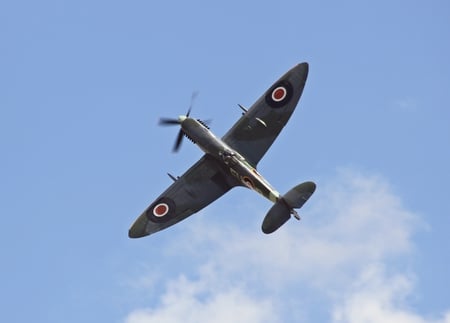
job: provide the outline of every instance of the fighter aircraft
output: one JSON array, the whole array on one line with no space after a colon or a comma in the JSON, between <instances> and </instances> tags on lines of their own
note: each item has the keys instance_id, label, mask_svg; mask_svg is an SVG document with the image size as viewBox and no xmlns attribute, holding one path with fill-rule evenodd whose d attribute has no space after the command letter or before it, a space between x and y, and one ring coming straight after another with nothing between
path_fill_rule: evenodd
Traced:
<instances>
[{"instance_id":1,"label":"fighter aircraft","mask_svg":"<svg viewBox=\"0 0 450 323\"><path fill-rule=\"evenodd\" d=\"M212 133L205 122L190 117L191 107L185 115L181 115L177 119L161 118L160 125L177 125L181 127L175 142L174 151L178 150L184 136L194 142L205 154L179 178L169 174L174 182L139 216L129 230L129 238L137 238L147 236L173 225L199 211L236 186L243 186L255 191L274 203L262 222L262 231L267 234L273 232L290 219L291 215L300 220L297 211L310 197L314 193L316 186L314 182L305 182L296 186L283 195L274 189L259 173L256 168L258 163L267 151L289 119L297 105L304 88L308 73L308 63L302 63L293 67L270 87L249 109L239 105L243 112L241 117L221 139Z\"/></svg>"}]
</instances>

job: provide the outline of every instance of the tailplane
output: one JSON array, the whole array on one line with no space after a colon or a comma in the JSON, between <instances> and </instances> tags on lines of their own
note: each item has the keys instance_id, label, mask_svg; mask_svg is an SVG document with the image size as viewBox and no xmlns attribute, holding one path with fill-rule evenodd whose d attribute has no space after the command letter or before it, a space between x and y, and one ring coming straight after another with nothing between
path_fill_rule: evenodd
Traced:
<instances>
[{"instance_id":1,"label":"tailplane","mask_svg":"<svg viewBox=\"0 0 450 323\"><path fill-rule=\"evenodd\" d=\"M296 186L290 190L275 203L266 215L262 224L262 231L267 234L274 232L286 222L292 215L299 220L301 219L295 209L301 208L314 192L316 188L316 184L313 182L305 182Z\"/></svg>"}]
</instances>

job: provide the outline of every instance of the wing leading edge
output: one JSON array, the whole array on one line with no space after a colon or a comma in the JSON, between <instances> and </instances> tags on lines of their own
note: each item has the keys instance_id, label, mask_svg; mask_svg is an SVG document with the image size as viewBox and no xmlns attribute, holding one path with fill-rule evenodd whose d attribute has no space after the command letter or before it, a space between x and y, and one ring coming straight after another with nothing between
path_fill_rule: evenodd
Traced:
<instances>
[{"instance_id":1,"label":"wing leading edge","mask_svg":"<svg viewBox=\"0 0 450 323\"><path fill-rule=\"evenodd\" d=\"M222 140L242 155L255 167L267 151L289 119L295 109L303 91L307 77L309 68L307 63L301 63L292 68L270 87L251 107L222 138Z\"/></svg>"},{"instance_id":2,"label":"wing leading edge","mask_svg":"<svg viewBox=\"0 0 450 323\"><path fill-rule=\"evenodd\" d=\"M136 220L129 230L129 238L136 238L143 237L164 229L184 219L210 204L224 194L233 187L239 184L234 178L226 174L221 165L212 156L204 155L201 159L188 170L179 178L148 207Z\"/></svg>"}]
</instances>

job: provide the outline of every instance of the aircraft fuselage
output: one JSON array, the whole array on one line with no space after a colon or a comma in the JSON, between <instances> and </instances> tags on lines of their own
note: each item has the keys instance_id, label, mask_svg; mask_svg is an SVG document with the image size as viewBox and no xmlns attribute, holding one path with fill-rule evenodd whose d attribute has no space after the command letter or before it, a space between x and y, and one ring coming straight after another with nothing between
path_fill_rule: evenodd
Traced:
<instances>
[{"instance_id":1,"label":"aircraft fuselage","mask_svg":"<svg viewBox=\"0 0 450 323\"><path fill-rule=\"evenodd\" d=\"M280 198L280 194L258 173L256 169L249 164L246 159L220 139L213 134L204 124L199 121L192 118L187 117L182 119L181 126L185 135L201 148L205 153L210 155L223 164L230 174L245 186L255 191L271 201L275 203Z\"/></svg>"}]
</instances>

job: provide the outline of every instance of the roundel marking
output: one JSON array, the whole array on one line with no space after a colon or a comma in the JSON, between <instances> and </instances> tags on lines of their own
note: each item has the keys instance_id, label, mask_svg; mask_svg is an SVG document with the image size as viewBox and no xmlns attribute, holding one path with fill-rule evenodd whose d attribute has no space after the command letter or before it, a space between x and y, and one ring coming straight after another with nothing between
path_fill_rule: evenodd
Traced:
<instances>
[{"instance_id":1,"label":"roundel marking","mask_svg":"<svg viewBox=\"0 0 450 323\"><path fill-rule=\"evenodd\" d=\"M286 89L282 86L280 86L276 88L272 91L272 97L273 101L278 102L282 101L285 97L286 97L287 93Z\"/></svg>"},{"instance_id":2,"label":"roundel marking","mask_svg":"<svg viewBox=\"0 0 450 323\"><path fill-rule=\"evenodd\" d=\"M153 209L153 214L157 217L162 217L166 215L169 211L169 206L165 203L158 203Z\"/></svg>"},{"instance_id":3,"label":"roundel marking","mask_svg":"<svg viewBox=\"0 0 450 323\"><path fill-rule=\"evenodd\" d=\"M176 205L172 199L166 197L162 197L156 201L147 209L146 214L147 218L152 222L157 223L163 223L167 222L172 219L176 216Z\"/></svg>"},{"instance_id":4,"label":"roundel marking","mask_svg":"<svg viewBox=\"0 0 450 323\"><path fill-rule=\"evenodd\" d=\"M252 181L249 177L245 176L243 176L242 179L243 182L248 188L253 189L254 187L254 185Z\"/></svg>"},{"instance_id":5,"label":"roundel marking","mask_svg":"<svg viewBox=\"0 0 450 323\"><path fill-rule=\"evenodd\" d=\"M289 102L292 97L294 91L292 86L290 82L286 80L281 80L273 85L268 91L265 97L266 103L272 108L280 108L284 106Z\"/></svg>"}]
</instances>

